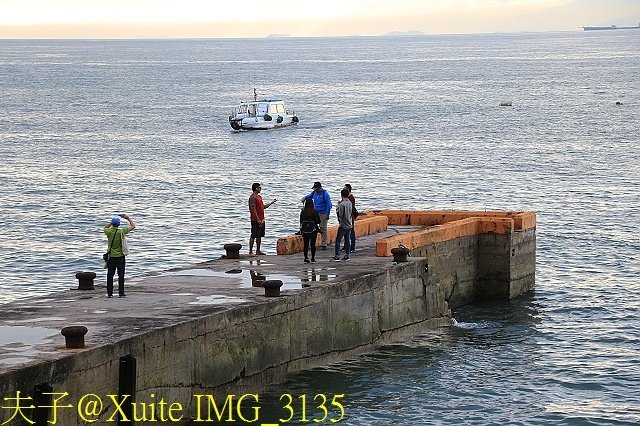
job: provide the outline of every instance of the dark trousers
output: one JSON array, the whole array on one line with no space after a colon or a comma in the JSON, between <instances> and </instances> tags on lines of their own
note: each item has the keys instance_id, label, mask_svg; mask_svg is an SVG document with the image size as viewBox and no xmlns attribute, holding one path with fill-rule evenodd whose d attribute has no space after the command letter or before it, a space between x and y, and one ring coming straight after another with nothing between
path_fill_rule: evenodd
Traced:
<instances>
[{"instance_id":1,"label":"dark trousers","mask_svg":"<svg viewBox=\"0 0 640 426\"><path fill-rule=\"evenodd\" d=\"M355 248L356 239L355 230L355 226L351 228L350 239L351 244L350 245L350 249L353 251Z\"/></svg>"},{"instance_id":2,"label":"dark trousers","mask_svg":"<svg viewBox=\"0 0 640 426\"><path fill-rule=\"evenodd\" d=\"M345 250L345 257L350 257L351 244L351 240L350 235L352 232L352 228L346 229L341 226L338 226L338 229L335 244L335 256L339 255L340 244L343 236L345 240L344 246Z\"/></svg>"},{"instance_id":3,"label":"dark trousers","mask_svg":"<svg viewBox=\"0 0 640 426\"><path fill-rule=\"evenodd\" d=\"M356 226L352 227L350 235L350 249L351 251L355 250L356 238L355 231L355 227ZM342 250L345 250L345 246L343 244Z\"/></svg>"},{"instance_id":4,"label":"dark trousers","mask_svg":"<svg viewBox=\"0 0 640 426\"><path fill-rule=\"evenodd\" d=\"M304 259L308 258L308 254L309 248L310 246L311 252L311 257L315 259L316 249L317 232L313 232L312 234L302 234L303 238L304 248Z\"/></svg>"},{"instance_id":5,"label":"dark trousers","mask_svg":"<svg viewBox=\"0 0 640 426\"><path fill-rule=\"evenodd\" d=\"M113 280L117 268L118 276L118 292L120 296L125 294L124 288L125 266L125 256L119 257L110 257L107 263L108 268L107 271L107 294L112 296L113 292Z\"/></svg>"}]
</instances>

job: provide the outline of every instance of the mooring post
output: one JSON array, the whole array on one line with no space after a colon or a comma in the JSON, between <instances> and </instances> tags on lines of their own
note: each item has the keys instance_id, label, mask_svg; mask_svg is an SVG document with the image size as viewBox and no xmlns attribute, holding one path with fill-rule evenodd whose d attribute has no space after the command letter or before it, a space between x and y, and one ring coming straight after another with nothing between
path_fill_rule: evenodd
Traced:
<instances>
[{"instance_id":1,"label":"mooring post","mask_svg":"<svg viewBox=\"0 0 640 426\"><path fill-rule=\"evenodd\" d=\"M65 337L66 349L75 349L84 348L85 346L84 336L88 331L87 327L83 326L70 326L62 328L61 333Z\"/></svg>"},{"instance_id":2,"label":"mooring post","mask_svg":"<svg viewBox=\"0 0 640 426\"><path fill-rule=\"evenodd\" d=\"M391 249L391 252L393 256L394 262L398 263L407 262L409 262L407 258L410 251L406 247L402 246L399 247Z\"/></svg>"},{"instance_id":3,"label":"mooring post","mask_svg":"<svg viewBox=\"0 0 640 426\"><path fill-rule=\"evenodd\" d=\"M93 272L78 272L74 275L79 281L79 285L78 290L94 290L94 280L97 275Z\"/></svg>"},{"instance_id":4,"label":"mooring post","mask_svg":"<svg viewBox=\"0 0 640 426\"><path fill-rule=\"evenodd\" d=\"M265 290L265 296L268 297L278 297L281 295L280 292L280 288L283 284L284 283L280 280L265 280L267 281L263 281L263 286Z\"/></svg>"},{"instance_id":5,"label":"mooring post","mask_svg":"<svg viewBox=\"0 0 640 426\"><path fill-rule=\"evenodd\" d=\"M240 256L239 252L242 246L241 244L237 243L228 243L223 246L226 252L226 258L229 259L238 259L241 257Z\"/></svg>"}]
</instances>

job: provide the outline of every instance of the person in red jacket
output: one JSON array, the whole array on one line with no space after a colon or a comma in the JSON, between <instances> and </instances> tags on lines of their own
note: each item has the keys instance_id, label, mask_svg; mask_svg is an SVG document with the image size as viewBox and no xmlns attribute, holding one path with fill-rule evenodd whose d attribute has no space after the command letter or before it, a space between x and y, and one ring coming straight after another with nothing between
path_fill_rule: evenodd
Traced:
<instances>
[{"instance_id":1,"label":"person in red jacket","mask_svg":"<svg viewBox=\"0 0 640 426\"><path fill-rule=\"evenodd\" d=\"M265 205L260 194L261 190L261 184L256 182L252 184L252 193L249 198L249 206L251 225L251 234L249 242L249 255L253 255L254 240L256 244L256 255L262 255L266 254L260 250L261 246L261 240L265 233L265 221L264 210L277 201L277 198Z\"/></svg>"}]
</instances>

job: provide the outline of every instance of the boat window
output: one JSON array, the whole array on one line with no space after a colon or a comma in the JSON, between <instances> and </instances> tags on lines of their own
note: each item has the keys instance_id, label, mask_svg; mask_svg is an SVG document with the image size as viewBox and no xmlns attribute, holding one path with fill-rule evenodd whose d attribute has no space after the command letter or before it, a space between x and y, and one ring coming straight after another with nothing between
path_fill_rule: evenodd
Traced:
<instances>
[{"instance_id":1,"label":"boat window","mask_svg":"<svg viewBox=\"0 0 640 426\"><path fill-rule=\"evenodd\" d=\"M256 105L254 104L248 106L248 112L250 116L255 116L256 114Z\"/></svg>"},{"instance_id":2,"label":"boat window","mask_svg":"<svg viewBox=\"0 0 640 426\"><path fill-rule=\"evenodd\" d=\"M277 112L277 105L275 104L270 104L269 107L269 113L272 114L276 114Z\"/></svg>"},{"instance_id":3,"label":"boat window","mask_svg":"<svg viewBox=\"0 0 640 426\"><path fill-rule=\"evenodd\" d=\"M257 114L260 115L267 113L268 109L268 104L260 103L262 104L258 104Z\"/></svg>"},{"instance_id":4,"label":"boat window","mask_svg":"<svg viewBox=\"0 0 640 426\"><path fill-rule=\"evenodd\" d=\"M277 113L283 114L284 112L285 114L285 109L283 104L277 104Z\"/></svg>"},{"instance_id":5,"label":"boat window","mask_svg":"<svg viewBox=\"0 0 640 426\"><path fill-rule=\"evenodd\" d=\"M243 114L245 114L247 111L247 106L245 105L240 105L238 108L238 113Z\"/></svg>"}]
</instances>

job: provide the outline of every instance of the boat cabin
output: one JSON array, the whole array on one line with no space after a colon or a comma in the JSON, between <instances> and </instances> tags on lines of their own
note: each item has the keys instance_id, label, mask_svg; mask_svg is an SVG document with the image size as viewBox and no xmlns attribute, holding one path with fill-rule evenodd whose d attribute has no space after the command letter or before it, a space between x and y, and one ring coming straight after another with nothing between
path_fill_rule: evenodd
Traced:
<instances>
[{"instance_id":1,"label":"boat cabin","mask_svg":"<svg viewBox=\"0 0 640 426\"><path fill-rule=\"evenodd\" d=\"M248 103L241 103L235 110L236 115L247 114L248 117L263 116L266 114L273 115L278 115L276 114L284 115L286 112L283 100L261 100Z\"/></svg>"}]
</instances>

